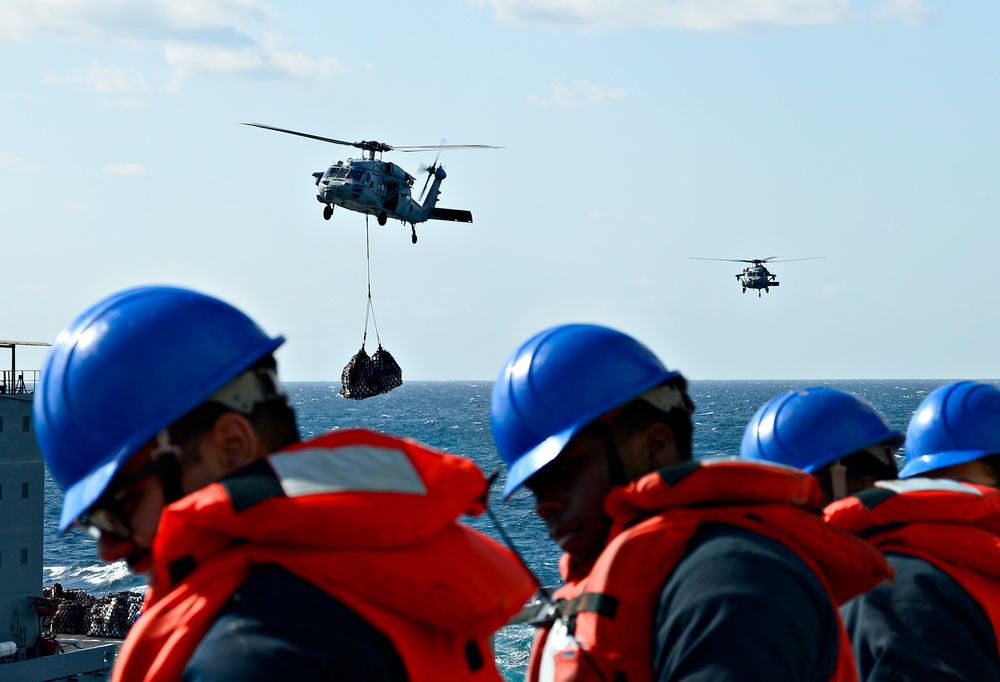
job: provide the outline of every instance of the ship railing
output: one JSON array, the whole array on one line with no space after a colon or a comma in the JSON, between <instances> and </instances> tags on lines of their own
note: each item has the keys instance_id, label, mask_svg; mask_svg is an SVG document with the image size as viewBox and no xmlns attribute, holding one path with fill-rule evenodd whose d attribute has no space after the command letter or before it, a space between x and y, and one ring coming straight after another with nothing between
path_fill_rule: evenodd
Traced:
<instances>
[{"instance_id":1,"label":"ship railing","mask_svg":"<svg viewBox=\"0 0 1000 682\"><path fill-rule=\"evenodd\" d=\"M39 377L39 370L0 370L0 394L29 394L34 393Z\"/></svg>"}]
</instances>

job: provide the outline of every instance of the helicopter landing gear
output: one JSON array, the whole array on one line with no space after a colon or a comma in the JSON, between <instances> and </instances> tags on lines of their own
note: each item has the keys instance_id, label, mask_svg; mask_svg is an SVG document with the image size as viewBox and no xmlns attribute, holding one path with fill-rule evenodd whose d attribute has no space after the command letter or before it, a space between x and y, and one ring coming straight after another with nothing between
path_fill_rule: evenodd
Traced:
<instances>
[{"instance_id":1,"label":"helicopter landing gear","mask_svg":"<svg viewBox=\"0 0 1000 682\"><path fill-rule=\"evenodd\" d=\"M384 226L387 221L387 213L384 211L380 211L377 215L377 221L380 226Z\"/></svg>"},{"instance_id":2,"label":"helicopter landing gear","mask_svg":"<svg viewBox=\"0 0 1000 682\"><path fill-rule=\"evenodd\" d=\"M769 293L769 288L767 287L765 287L765 293Z\"/></svg>"},{"instance_id":3,"label":"helicopter landing gear","mask_svg":"<svg viewBox=\"0 0 1000 682\"><path fill-rule=\"evenodd\" d=\"M746 292L746 288L744 285L742 288L742 293L745 294Z\"/></svg>"},{"instance_id":4,"label":"helicopter landing gear","mask_svg":"<svg viewBox=\"0 0 1000 682\"><path fill-rule=\"evenodd\" d=\"M333 212L333 205L327 204L323 210L323 216L325 220L330 220L332 216Z\"/></svg>"},{"instance_id":5,"label":"helicopter landing gear","mask_svg":"<svg viewBox=\"0 0 1000 682\"><path fill-rule=\"evenodd\" d=\"M758 295L759 299L761 297L761 293L759 289L758 291Z\"/></svg>"},{"instance_id":6,"label":"helicopter landing gear","mask_svg":"<svg viewBox=\"0 0 1000 682\"><path fill-rule=\"evenodd\" d=\"M415 226L411 224L411 242L414 244L418 243L417 242L417 236L415 230Z\"/></svg>"}]
</instances>

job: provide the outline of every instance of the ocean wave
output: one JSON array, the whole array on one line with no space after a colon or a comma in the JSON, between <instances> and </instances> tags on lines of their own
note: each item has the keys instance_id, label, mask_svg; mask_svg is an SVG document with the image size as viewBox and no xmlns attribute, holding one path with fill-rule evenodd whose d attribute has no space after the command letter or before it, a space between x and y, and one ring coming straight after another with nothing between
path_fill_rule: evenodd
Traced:
<instances>
[{"instance_id":1,"label":"ocean wave","mask_svg":"<svg viewBox=\"0 0 1000 682\"><path fill-rule=\"evenodd\" d=\"M142 577L133 574L123 560L116 563L85 566L61 565L43 567L43 584L48 587L58 582L65 589L81 589L93 596L100 597L110 593L126 591L145 592L146 586Z\"/></svg>"},{"instance_id":2,"label":"ocean wave","mask_svg":"<svg viewBox=\"0 0 1000 682\"><path fill-rule=\"evenodd\" d=\"M520 624L505 627L499 630L494 636L495 662L505 681L523 680L528 668L531 644L536 630L531 625Z\"/></svg>"}]
</instances>

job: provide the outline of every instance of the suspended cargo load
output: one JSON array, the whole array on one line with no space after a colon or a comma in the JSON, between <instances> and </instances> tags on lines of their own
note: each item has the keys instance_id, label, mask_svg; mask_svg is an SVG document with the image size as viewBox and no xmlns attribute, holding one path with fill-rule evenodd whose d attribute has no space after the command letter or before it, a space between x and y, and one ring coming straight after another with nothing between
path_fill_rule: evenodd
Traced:
<instances>
[{"instance_id":1,"label":"suspended cargo load","mask_svg":"<svg viewBox=\"0 0 1000 682\"><path fill-rule=\"evenodd\" d=\"M361 399L371 397L380 393L376 388L373 367L370 357L362 346L361 350L351 358L342 371L342 387L340 393L344 398Z\"/></svg>"},{"instance_id":2,"label":"suspended cargo load","mask_svg":"<svg viewBox=\"0 0 1000 682\"><path fill-rule=\"evenodd\" d=\"M371 358L375 376L378 380L383 392L388 392L402 384L402 370L391 354L380 345Z\"/></svg>"},{"instance_id":3,"label":"suspended cargo load","mask_svg":"<svg viewBox=\"0 0 1000 682\"><path fill-rule=\"evenodd\" d=\"M402 384L402 370L394 358L380 343L371 294L370 247L367 254L368 260L368 297L363 338L361 349L349 361L342 371L342 387L340 393L343 397L358 400L368 398L388 392ZM377 350L369 357L365 348L367 337L369 318L373 324L378 344ZM366 220L366 242L367 240L367 218Z\"/></svg>"},{"instance_id":4,"label":"suspended cargo load","mask_svg":"<svg viewBox=\"0 0 1000 682\"><path fill-rule=\"evenodd\" d=\"M375 353L369 356L363 345L358 353L353 356L344 368L342 375L342 387L340 394L346 398L363 399L386 393L402 384L402 370L389 352L380 345Z\"/></svg>"}]
</instances>

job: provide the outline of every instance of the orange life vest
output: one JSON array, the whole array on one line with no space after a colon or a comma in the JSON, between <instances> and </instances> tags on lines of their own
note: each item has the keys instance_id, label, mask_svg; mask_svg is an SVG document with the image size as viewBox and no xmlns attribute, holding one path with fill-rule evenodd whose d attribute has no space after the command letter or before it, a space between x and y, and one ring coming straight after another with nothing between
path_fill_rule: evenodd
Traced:
<instances>
[{"instance_id":1,"label":"orange life vest","mask_svg":"<svg viewBox=\"0 0 1000 682\"><path fill-rule=\"evenodd\" d=\"M1000 642L1000 489L943 479L912 478L898 481L879 481L875 487L833 503L824 510L824 516L829 523L862 536L884 552L904 554L921 558L953 578L983 609L992 624L998 642Z\"/></svg>"},{"instance_id":2,"label":"orange life vest","mask_svg":"<svg viewBox=\"0 0 1000 682\"><path fill-rule=\"evenodd\" d=\"M739 527L778 541L801 559L816 575L836 606L881 582L891 571L881 554L860 539L823 523L813 509L819 508L820 494L816 480L805 472L754 462L725 460L687 463L653 472L624 487L613 488L604 505L614 522L607 545L588 575L576 580L566 574L570 562L565 554L561 566L567 584L555 593L566 615L575 615L574 643L555 654L554 671L555 680L624 680L638 682L652 679L652 636L657 598L667 580L689 549L689 542L703 523L720 523ZM849 639L834 607L841 635L837 666L831 680L857 681L857 676ZM546 631L541 631L533 648L529 679L538 680Z\"/></svg>"},{"instance_id":3,"label":"orange life vest","mask_svg":"<svg viewBox=\"0 0 1000 682\"><path fill-rule=\"evenodd\" d=\"M153 550L155 579L142 614L124 642L113 672L114 681L177 681L202 637L235 590L245 581L254 565L277 564L326 591L381 631L393 642L411 680L501 680L490 647L490 636L521 608L535 588L531 577L513 554L486 536L455 521L460 515L482 513L487 485L483 476L472 460L431 450L420 443L360 429L338 431L286 449L185 497L164 509Z\"/></svg>"}]
</instances>

